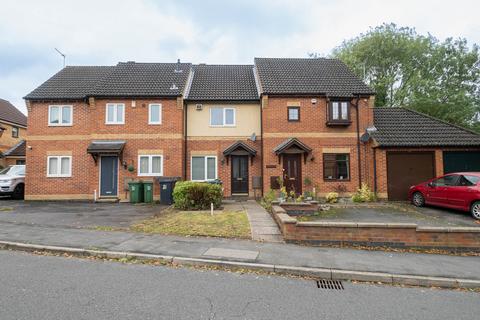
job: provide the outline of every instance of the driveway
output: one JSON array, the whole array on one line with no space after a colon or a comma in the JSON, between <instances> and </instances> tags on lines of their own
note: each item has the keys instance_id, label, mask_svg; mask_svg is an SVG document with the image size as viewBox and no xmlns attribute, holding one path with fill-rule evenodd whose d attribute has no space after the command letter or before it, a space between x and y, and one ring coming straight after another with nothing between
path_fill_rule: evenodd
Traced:
<instances>
[{"instance_id":1,"label":"driveway","mask_svg":"<svg viewBox=\"0 0 480 320\"><path fill-rule=\"evenodd\" d=\"M56 227L89 228L100 226L127 227L135 221L144 219L152 216L162 210L165 206L156 204L152 205L146 204L133 205L128 203L102 203L80 202L28 202L4 199L0 199L0 223L9 223L34 225Z\"/></svg>"},{"instance_id":2,"label":"driveway","mask_svg":"<svg viewBox=\"0 0 480 320\"><path fill-rule=\"evenodd\" d=\"M318 216L308 217L304 220L315 220L341 222L366 222L389 223L415 223L421 226L452 227L475 227L480 228L480 224L477 220L473 219L469 213L465 212L434 207L426 207L418 208L408 203L400 202L394 202L390 203L380 203L369 205L363 205L344 207L334 207L330 210L322 213Z\"/></svg>"}]
</instances>

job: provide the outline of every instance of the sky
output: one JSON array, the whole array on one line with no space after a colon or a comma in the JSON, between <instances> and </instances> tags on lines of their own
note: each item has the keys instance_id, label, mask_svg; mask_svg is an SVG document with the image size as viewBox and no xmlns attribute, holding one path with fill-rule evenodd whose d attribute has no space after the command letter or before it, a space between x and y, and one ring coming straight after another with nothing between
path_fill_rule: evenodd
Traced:
<instances>
[{"instance_id":1,"label":"sky","mask_svg":"<svg viewBox=\"0 0 480 320\"><path fill-rule=\"evenodd\" d=\"M389 0L245 0L241 1L213 0L43 0L0 0L0 97L10 101L23 112L27 113L23 97L57 72L63 67L63 60L55 48L66 54L66 65L114 65L120 61L155 62L175 62L178 58L185 62L202 63L253 64L253 57L307 57L312 51L326 56L343 41L357 36L382 23L395 23L400 26L414 27L420 35L429 33L441 40L450 37L465 37L470 44L480 44L480 2L473 0L440 1L420 0L393 1Z\"/></svg>"}]
</instances>

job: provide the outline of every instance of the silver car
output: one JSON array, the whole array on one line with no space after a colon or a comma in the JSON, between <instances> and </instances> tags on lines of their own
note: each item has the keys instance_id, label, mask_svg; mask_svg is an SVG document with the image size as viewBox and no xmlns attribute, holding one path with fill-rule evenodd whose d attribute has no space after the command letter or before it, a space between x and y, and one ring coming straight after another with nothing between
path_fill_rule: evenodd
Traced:
<instances>
[{"instance_id":1,"label":"silver car","mask_svg":"<svg viewBox=\"0 0 480 320\"><path fill-rule=\"evenodd\" d=\"M25 165L12 165L8 166L0 171L0 196L11 196L15 199L23 199L24 195L25 177Z\"/></svg>"}]
</instances>

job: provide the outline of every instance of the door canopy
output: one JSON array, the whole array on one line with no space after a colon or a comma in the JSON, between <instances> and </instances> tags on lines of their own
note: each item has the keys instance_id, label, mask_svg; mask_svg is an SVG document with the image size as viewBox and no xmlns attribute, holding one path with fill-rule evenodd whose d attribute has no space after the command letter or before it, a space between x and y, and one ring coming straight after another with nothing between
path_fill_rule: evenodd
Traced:
<instances>
[{"instance_id":1,"label":"door canopy","mask_svg":"<svg viewBox=\"0 0 480 320\"><path fill-rule=\"evenodd\" d=\"M125 141L113 140L104 140L100 141L92 141L87 149L87 153L91 154L95 162L96 163L99 156L104 155L109 155L118 156L122 159L123 150L125 146Z\"/></svg>"},{"instance_id":2,"label":"door canopy","mask_svg":"<svg viewBox=\"0 0 480 320\"><path fill-rule=\"evenodd\" d=\"M230 156L235 155L245 155L250 157L252 163L253 163L253 159L256 155L257 151L245 143L241 141L237 141L228 147L223 151L223 153L227 160L227 164L230 157Z\"/></svg>"},{"instance_id":3,"label":"door canopy","mask_svg":"<svg viewBox=\"0 0 480 320\"><path fill-rule=\"evenodd\" d=\"M304 162L306 162L307 157L312 151L312 149L302 142L296 138L289 138L283 142L273 149L273 150L278 157L279 158L279 162L280 164L282 154L303 154L304 156Z\"/></svg>"}]
</instances>

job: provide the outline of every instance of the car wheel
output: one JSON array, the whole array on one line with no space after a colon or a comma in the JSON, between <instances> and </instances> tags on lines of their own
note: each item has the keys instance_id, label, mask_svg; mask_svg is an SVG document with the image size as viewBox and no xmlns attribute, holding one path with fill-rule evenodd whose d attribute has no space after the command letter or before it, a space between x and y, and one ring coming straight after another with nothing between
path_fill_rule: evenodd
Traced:
<instances>
[{"instance_id":1,"label":"car wheel","mask_svg":"<svg viewBox=\"0 0 480 320\"><path fill-rule=\"evenodd\" d=\"M474 202L471 207L471 213L474 218L480 220L480 201L476 201L478 202Z\"/></svg>"},{"instance_id":2,"label":"car wheel","mask_svg":"<svg viewBox=\"0 0 480 320\"><path fill-rule=\"evenodd\" d=\"M24 198L24 184L20 184L16 186L13 192L12 197L13 199L20 200Z\"/></svg>"},{"instance_id":3,"label":"car wheel","mask_svg":"<svg viewBox=\"0 0 480 320\"><path fill-rule=\"evenodd\" d=\"M412 197L412 202L415 206L420 207L424 206L425 202L425 199L421 192L415 192Z\"/></svg>"}]
</instances>

